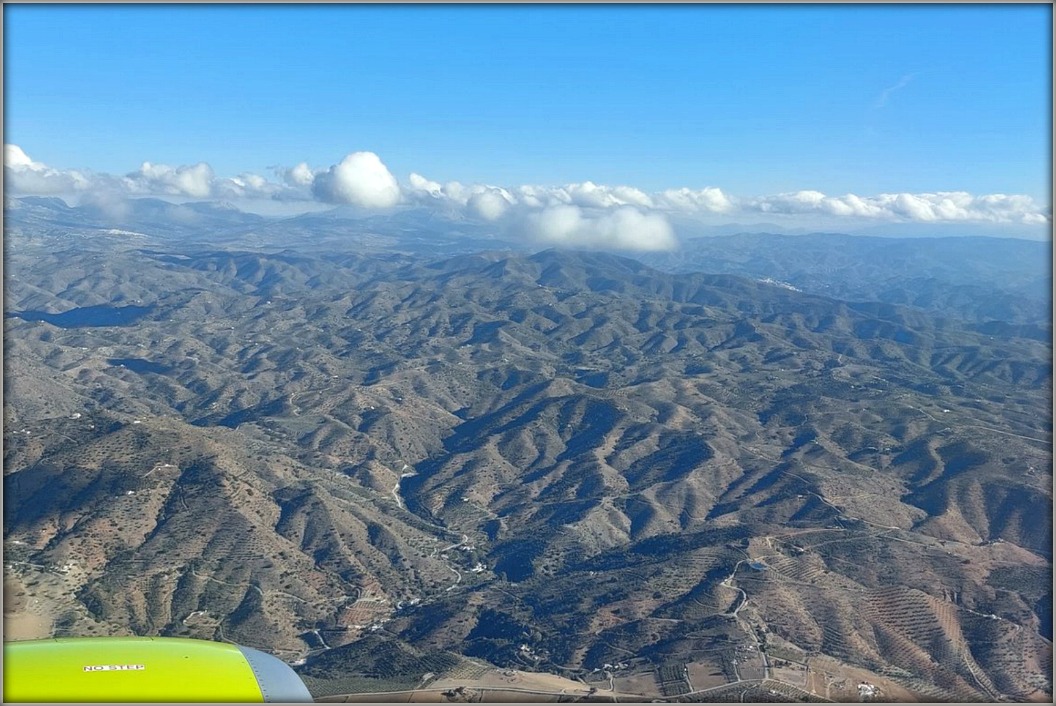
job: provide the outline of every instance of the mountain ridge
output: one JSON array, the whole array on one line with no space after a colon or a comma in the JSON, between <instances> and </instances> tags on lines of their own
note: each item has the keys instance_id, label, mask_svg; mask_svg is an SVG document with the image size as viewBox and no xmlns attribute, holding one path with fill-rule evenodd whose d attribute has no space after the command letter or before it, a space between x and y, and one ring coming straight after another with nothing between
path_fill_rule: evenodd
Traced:
<instances>
[{"instance_id":1,"label":"mountain ridge","mask_svg":"<svg viewBox=\"0 0 1056 706\"><path fill-rule=\"evenodd\" d=\"M1043 580L1000 589L991 583L1004 565L1051 578L1051 526L1036 520L1051 503L1051 346L1010 326L984 331L905 306L853 304L732 275L669 274L609 253L460 254L453 257L204 249L192 244L137 247L110 240L11 249L8 313L167 302L162 312L116 327L5 318L8 371L5 404L5 535L16 562L71 569L53 574L23 567L22 581L52 582L59 630L202 636L266 648L323 676L331 649L358 655L371 634L422 650L589 678L631 654L634 674L651 674L673 663L743 678L769 673L757 646L777 645L798 659L833 659L926 697L1036 699L1051 691L1051 680L1021 666L1051 664L1051 644L1044 642ZM891 613L897 591L913 597L914 623ZM926 624L946 632L953 647L940 649ZM88 276L81 263L101 253Z\"/></svg>"}]
</instances>

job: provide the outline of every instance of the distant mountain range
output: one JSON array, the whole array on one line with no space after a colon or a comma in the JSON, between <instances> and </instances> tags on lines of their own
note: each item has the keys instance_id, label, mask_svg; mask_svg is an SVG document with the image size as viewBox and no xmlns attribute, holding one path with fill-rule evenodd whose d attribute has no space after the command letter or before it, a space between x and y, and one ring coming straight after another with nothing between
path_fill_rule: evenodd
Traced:
<instances>
[{"instance_id":1,"label":"distant mountain range","mask_svg":"<svg viewBox=\"0 0 1056 706\"><path fill-rule=\"evenodd\" d=\"M687 241L679 252L633 259L605 252L525 251L478 224L430 224L423 213L374 220L335 213L256 221L215 205L198 209L198 225L151 227L158 203L116 225L46 201L26 199L10 213L6 238L4 531L12 614L46 622L45 634L165 634L232 640L295 660L318 694L410 689L495 666L578 678L604 691L665 700L733 700L749 692L772 700L855 699L863 679L896 700L1051 700L1052 350L1037 243L989 240L909 241L831 236L745 235Z\"/></svg>"},{"instance_id":2,"label":"distant mountain range","mask_svg":"<svg viewBox=\"0 0 1056 706\"><path fill-rule=\"evenodd\" d=\"M1040 327L1038 335L1051 339L1052 246L1050 241L967 236L973 226L951 227L949 238L891 237L783 231L780 225L761 223L698 227L686 230L707 235L685 235L675 251L658 253L622 253L663 271L724 273L787 284L803 291L851 301L878 301L915 307L943 316L979 323L996 322ZM302 252L350 251L431 255L471 253L485 250L533 253L539 246L498 233L489 224L431 210L412 208L380 215L349 207L282 218L257 216L220 201L178 204L152 198L136 199L113 206L89 205L70 207L59 198L30 197L9 200L5 226L10 233L97 235L142 237L161 245L174 239L203 246L293 247Z\"/></svg>"},{"instance_id":3,"label":"distant mountain range","mask_svg":"<svg viewBox=\"0 0 1056 706\"><path fill-rule=\"evenodd\" d=\"M694 239L683 243L680 250L668 253L651 253L638 256L642 261L661 269L677 272L720 272L787 283L800 290L852 301L876 301L915 307L938 315L981 323L994 321L1041 326L1045 339L1051 339L1052 243L1012 239L964 237L901 239L830 234L780 235L758 233Z\"/></svg>"}]
</instances>

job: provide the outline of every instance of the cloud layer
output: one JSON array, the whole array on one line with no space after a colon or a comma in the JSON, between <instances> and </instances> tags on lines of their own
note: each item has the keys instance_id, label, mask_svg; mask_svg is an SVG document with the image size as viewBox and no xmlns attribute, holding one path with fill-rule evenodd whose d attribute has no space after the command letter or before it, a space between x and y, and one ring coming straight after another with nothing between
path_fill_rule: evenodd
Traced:
<instances>
[{"instance_id":1,"label":"cloud layer","mask_svg":"<svg viewBox=\"0 0 1056 706\"><path fill-rule=\"evenodd\" d=\"M883 194L871 197L862 197L851 194L834 197L815 191L801 191L753 199L747 203L748 208L761 213L802 214L815 213L833 216L894 221L934 223L943 222L973 222L1043 224L1049 220L1030 197L1019 195L994 194L977 196L964 192L952 192Z\"/></svg>"},{"instance_id":2,"label":"cloud layer","mask_svg":"<svg viewBox=\"0 0 1056 706\"><path fill-rule=\"evenodd\" d=\"M120 176L54 168L31 159L19 146L4 145L5 190L15 195L64 195L91 202L119 204L122 199L152 196L188 199L266 200L350 205L369 210L386 210L400 206L428 208L463 217L481 220L545 243L633 250L671 249L677 243L669 217L698 218L714 215L732 218L779 214L791 218L812 216L867 222L921 223L976 223L1043 225L1051 222L1051 209L1040 206L1028 196L999 194L974 195L966 192L902 193L829 195L812 190L751 197L735 197L714 186L672 189L650 194L628 185L609 186L586 182L556 186L523 185L514 187L450 182L442 184L413 172L402 185L375 152L353 152L328 168L314 169L306 163L273 169L278 182L251 173L219 179L207 162L178 166L144 162L137 171Z\"/></svg>"},{"instance_id":3,"label":"cloud layer","mask_svg":"<svg viewBox=\"0 0 1056 706\"><path fill-rule=\"evenodd\" d=\"M186 196L194 198L208 198L213 194L214 172L208 164L201 162L191 166L182 166L174 168L167 165L144 162L138 171L127 175L126 179L130 189L137 193L150 194L160 194Z\"/></svg>"},{"instance_id":4,"label":"cloud layer","mask_svg":"<svg viewBox=\"0 0 1056 706\"><path fill-rule=\"evenodd\" d=\"M539 242L579 247L644 251L673 249L676 244L673 230L666 217L657 213L643 213L633 207L623 206L596 214L589 214L576 205L550 206L540 211L531 213L527 216L527 232Z\"/></svg>"}]
</instances>

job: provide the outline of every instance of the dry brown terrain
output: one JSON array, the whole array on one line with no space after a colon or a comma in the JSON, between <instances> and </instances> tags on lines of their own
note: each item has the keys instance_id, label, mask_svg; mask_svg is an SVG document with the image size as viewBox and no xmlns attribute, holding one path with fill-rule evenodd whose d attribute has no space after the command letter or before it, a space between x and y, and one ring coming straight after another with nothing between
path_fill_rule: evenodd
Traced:
<instances>
[{"instance_id":1,"label":"dry brown terrain","mask_svg":"<svg viewBox=\"0 0 1056 706\"><path fill-rule=\"evenodd\" d=\"M616 691L673 700L752 696L854 698L861 678L897 700L1037 700L1051 694L1051 345L1015 331L998 336L914 309L842 302L730 276L669 275L608 255L546 252L531 256L496 253L436 259L149 244L142 249L90 241L19 240L9 259L5 354L5 557L8 581L25 586L25 603L4 608L17 634L165 634L229 640L270 651L294 663L328 695L481 685L480 666L587 680L601 692L600 671L611 670ZM775 658L807 665L774 667Z\"/></svg>"}]
</instances>

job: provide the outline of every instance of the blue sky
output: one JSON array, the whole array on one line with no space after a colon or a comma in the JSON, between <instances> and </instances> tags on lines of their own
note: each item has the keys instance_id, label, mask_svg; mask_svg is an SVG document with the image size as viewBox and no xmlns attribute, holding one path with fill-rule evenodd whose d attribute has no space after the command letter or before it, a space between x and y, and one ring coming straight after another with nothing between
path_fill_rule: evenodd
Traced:
<instances>
[{"instance_id":1,"label":"blue sky","mask_svg":"<svg viewBox=\"0 0 1056 706\"><path fill-rule=\"evenodd\" d=\"M4 6L5 17L5 144L17 145L36 164L118 175L136 171L143 162L176 166L207 162L217 178L252 172L273 179L274 167L326 169L359 150L375 153L402 185L413 171L431 180L500 185L584 183L633 186L646 192L711 186L743 198L811 190L829 195L944 192L1027 195L1046 208L1050 200L1050 6L452 6Z\"/></svg>"}]
</instances>

